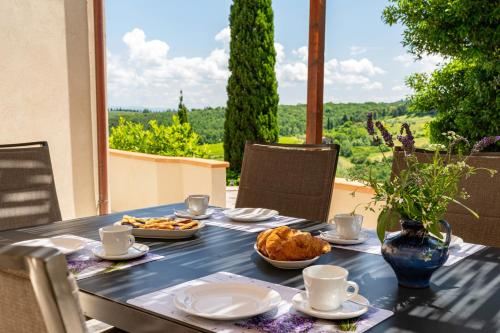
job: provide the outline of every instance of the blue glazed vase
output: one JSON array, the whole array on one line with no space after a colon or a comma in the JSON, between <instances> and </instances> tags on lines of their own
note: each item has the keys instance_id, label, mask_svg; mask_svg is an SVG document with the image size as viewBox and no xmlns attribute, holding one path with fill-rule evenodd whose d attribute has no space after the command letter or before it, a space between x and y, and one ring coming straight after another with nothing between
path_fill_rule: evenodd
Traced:
<instances>
[{"instance_id":1,"label":"blue glazed vase","mask_svg":"<svg viewBox=\"0 0 500 333\"><path fill-rule=\"evenodd\" d=\"M390 265L393 269L397 277L399 285L412 288L424 288L429 287L431 277L434 271L443 265L448 258L448 252L451 235L451 227L446 221L442 220L440 222L446 230L446 238L444 242L430 236L424 228L423 224L419 221L407 220L401 220L402 231L398 235L385 239L382 248L382 254L384 258Z\"/></svg>"}]
</instances>

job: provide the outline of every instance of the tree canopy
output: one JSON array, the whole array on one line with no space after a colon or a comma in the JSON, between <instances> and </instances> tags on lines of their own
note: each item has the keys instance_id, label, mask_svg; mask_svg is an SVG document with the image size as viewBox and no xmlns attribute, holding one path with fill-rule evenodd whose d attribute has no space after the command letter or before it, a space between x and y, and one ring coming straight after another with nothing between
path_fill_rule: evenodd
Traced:
<instances>
[{"instance_id":1,"label":"tree canopy","mask_svg":"<svg viewBox=\"0 0 500 333\"><path fill-rule=\"evenodd\" d=\"M234 0L231 8L229 17L231 33L229 67L231 73L228 80L227 89L228 97L224 128L224 147L225 159L230 162L230 168L235 171L240 170L246 140L261 142L277 142L279 133L277 114L279 98L277 91L277 83L275 70L276 54L274 46L274 33L273 12L271 0Z\"/></svg>"},{"instance_id":2,"label":"tree canopy","mask_svg":"<svg viewBox=\"0 0 500 333\"><path fill-rule=\"evenodd\" d=\"M181 89L180 93L179 102L178 108L177 115L181 124L188 123L188 110L186 106L184 105L183 100L183 93Z\"/></svg>"},{"instance_id":3,"label":"tree canopy","mask_svg":"<svg viewBox=\"0 0 500 333\"><path fill-rule=\"evenodd\" d=\"M427 54L439 54L445 59L444 64L431 74L422 73L414 74L407 79L407 83L414 91L409 106L410 111L437 111L437 116L430 126L430 134L432 142L444 142L443 132L451 130L474 141L479 141L482 137L500 134L500 102L497 96L500 79L499 47L500 43L500 2L496 0L411 0L389 0L393 3L384 10L383 19L390 25L400 23L404 25L403 43L413 55L419 58ZM500 150L500 145L496 144L490 150Z\"/></svg>"}]
</instances>

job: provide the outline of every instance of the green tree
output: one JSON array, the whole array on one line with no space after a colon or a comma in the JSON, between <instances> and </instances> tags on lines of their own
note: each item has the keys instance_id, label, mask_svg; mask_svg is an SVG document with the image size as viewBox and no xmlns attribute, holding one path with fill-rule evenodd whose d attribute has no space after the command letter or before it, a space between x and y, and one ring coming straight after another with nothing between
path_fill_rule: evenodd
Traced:
<instances>
[{"instance_id":1,"label":"green tree","mask_svg":"<svg viewBox=\"0 0 500 333\"><path fill-rule=\"evenodd\" d=\"M179 102L178 108L177 115L181 124L188 123L188 110L186 106L184 105L183 100L183 93L181 89L180 93Z\"/></svg>"},{"instance_id":2,"label":"green tree","mask_svg":"<svg viewBox=\"0 0 500 333\"><path fill-rule=\"evenodd\" d=\"M276 54L274 46L274 30L272 0L234 0L231 8L229 17L231 32L229 68L231 74L228 80L227 91L228 97L224 128L224 148L225 160L229 161L232 170L239 171L241 167L244 145L247 140L259 142L277 142L279 133L277 115L279 98L277 91L277 83L275 70Z\"/></svg>"},{"instance_id":3,"label":"green tree","mask_svg":"<svg viewBox=\"0 0 500 333\"><path fill-rule=\"evenodd\" d=\"M385 9L383 15L385 22L391 25L399 23L404 24L403 44L408 48L409 52L419 58L427 54L440 54L446 59L445 64L430 75L424 73L414 74L407 79L407 84L415 91L409 101L409 110L415 113L423 112L427 113L436 112L438 117L430 123L430 137L433 142L445 143L442 132L453 131L475 142L485 136L498 135L500 131L500 100L497 96L500 80L500 68L499 55L500 35L499 31L500 13L499 0L412 0L390 0L393 4ZM500 150L500 144L490 147L490 150Z\"/></svg>"}]
</instances>

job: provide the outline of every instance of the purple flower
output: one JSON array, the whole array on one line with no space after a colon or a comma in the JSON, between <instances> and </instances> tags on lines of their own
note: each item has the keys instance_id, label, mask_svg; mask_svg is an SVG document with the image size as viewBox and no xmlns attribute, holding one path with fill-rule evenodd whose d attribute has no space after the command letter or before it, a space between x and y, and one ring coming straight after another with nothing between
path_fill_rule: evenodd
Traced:
<instances>
[{"instance_id":1,"label":"purple flower","mask_svg":"<svg viewBox=\"0 0 500 333\"><path fill-rule=\"evenodd\" d=\"M248 329L255 329L262 332L274 333L307 332L313 328L315 320L314 318L304 317L292 313L288 313L276 318L269 317L265 314L254 317L244 321L235 323L236 326Z\"/></svg>"},{"instance_id":2,"label":"purple flower","mask_svg":"<svg viewBox=\"0 0 500 333\"><path fill-rule=\"evenodd\" d=\"M499 141L500 141L500 136L490 136L488 137L484 137L473 146L472 153L476 153L481 151L485 149L487 147Z\"/></svg>"},{"instance_id":3,"label":"purple flower","mask_svg":"<svg viewBox=\"0 0 500 333\"><path fill-rule=\"evenodd\" d=\"M375 124L376 126L379 130L380 131L385 142L388 147L393 147L394 145L393 139L392 136L380 121L377 121Z\"/></svg>"},{"instance_id":4,"label":"purple flower","mask_svg":"<svg viewBox=\"0 0 500 333\"><path fill-rule=\"evenodd\" d=\"M366 128L369 135L375 135L375 131L373 121L373 115L370 111L367 115L367 123Z\"/></svg>"},{"instance_id":5,"label":"purple flower","mask_svg":"<svg viewBox=\"0 0 500 333\"><path fill-rule=\"evenodd\" d=\"M404 151L408 153L409 153L413 152L415 147L414 148L415 143L414 138L410 129L410 127L408 123L403 123L400 130L400 135L397 136L397 139L402 143ZM403 132L407 133L403 136Z\"/></svg>"}]
</instances>

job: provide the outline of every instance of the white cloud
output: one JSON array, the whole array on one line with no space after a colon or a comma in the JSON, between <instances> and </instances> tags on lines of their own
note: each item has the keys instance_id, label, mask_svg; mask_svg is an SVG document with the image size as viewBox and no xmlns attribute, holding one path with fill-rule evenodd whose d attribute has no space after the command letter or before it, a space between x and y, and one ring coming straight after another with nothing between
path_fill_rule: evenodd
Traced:
<instances>
[{"instance_id":1,"label":"white cloud","mask_svg":"<svg viewBox=\"0 0 500 333\"><path fill-rule=\"evenodd\" d=\"M340 66L342 71L346 73L350 73L363 74L371 76L378 74L383 74L386 72L379 67L373 65L373 64L368 58L364 58L360 60L351 59L340 61Z\"/></svg>"},{"instance_id":2,"label":"white cloud","mask_svg":"<svg viewBox=\"0 0 500 333\"><path fill-rule=\"evenodd\" d=\"M402 64L403 64L404 67L408 67L412 65L414 63L414 59L413 56L407 53L396 56L396 57L393 58L393 60Z\"/></svg>"},{"instance_id":3,"label":"white cloud","mask_svg":"<svg viewBox=\"0 0 500 333\"><path fill-rule=\"evenodd\" d=\"M383 85L381 82L375 81L376 82L371 82L367 83L362 86L362 89L370 91L375 90L383 90Z\"/></svg>"},{"instance_id":4,"label":"white cloud","mask_svg":"<svg viewBox=\"0 0 500 333\"><path fill-rule=\"evenodd\" d=\"M297 49L292 51L293 54L301 59L302 61L307 62L308 56L308 48L307 46L303 46Z\"/></svg>"},{"instance_id":5,"label":"white cloud","mask_svg":"<svg viewBox=\"0 0 500 333\"><path fill-rule=\"evenodd\" d=\"M298 82L307 82L307 65L302 62L295 62L291 63L285 64L276 68L277 75L280 86L287 86L293 83Z\"/></svg>"},{"instance_id":6,"label":"white cloud","mask_svg":"<svg viewBox=\"0 0 500 333\"><path fill-rule=\"evenodd\" d=\"M222 44L204 56L188 57L169 57L171 47L165 41L148 39L144 31L138 28L124 34L122 39L127 48L122 54L108 53L108 81L109 101L112 106L177 107L179 90L184 90L186 106L191 107L199 107L224 105L227 99L226 92L227 80L230 74L228 68L230 31L227 27L214 34L214 40ZM342 96L354 96L352 100L365 100L388 94L380 92L384 87L379 77L387 72L367 58L357 59L342 59L330 58L325 63L325 99L333 93L336 99L340 90ZM276 41L276 71L282 103L304 102L308 72L307 64L308 48L303 46L290 52L293 56L289 58L284 45ZM373 90L373 94L366 95Z\"/></svg>"},{"instance_id":7,"label":"white cloud","mask_svg":"<svg viewBox=\"0 0 500 333\"><path fill-rule=\"evenodd\" d=\"M131 32L126 33L123 37L123 42L128 46L130 53L130 59L136 61L143 63L160 63L162 59L166 58L169 48L168 44L159 40L154 40L146 41L146 37L144 32L138 28L134 28Z\"/></svg>"},{"instance_id":8,"label":"white cloud","mask_svg":"<svg viewBox=\"0 0 500 333\"><path fill-rule=\"evenodd\" d=\"M399 92L405 90L405 87L398 85L394 86L390 89L393 91Z\"/></svg>"},{"instance_id":9,"label":"white cloud","mask_svg":"<svg viewBox=\"0 0 500 333\"><path fill-rule=\"evenodd\" d=\"M435 54L428 54L424 55L421 59L417 59L411 54L406 53L397 56L393 58L393 60L402 64L403 66L408 68L411 67L416 71L431 72L437 68L441 65L446 63L446 59L439 55Z\"/></svg>"},{"instance_id":10,"label":"white cloud","mask_svg":"<svg viewBox=\"0 0 500 333\"><path fill-rule=\"evenodd\" d=\"M359 46L356 46L354 45L349 47L351 56L352 55L359 55L367 52L367 48Z\"/></svg>"},{"instance_id":11,"label":"white cloud","mask_svg":"<svg viewBox=\"0 0 500 333\"><path fill-rule=\"evenodd\" d=\"M274 45L276 53L276 59L277 63L280 63L284 61L285 57L285 50L283 45L279 43L275 42Z\"/></svg>"},{"instance_id":12,"label":"white cloud","mask_svg":"<svg viewBox=\"0 0 500 333\"><path fill-rule=\"evenodd\" d=\"M226 44L229 44L231 35L229 34L231 33L229 25L217 33L214 38L217 42L218 41L222 42Z\"/></svg>"},{"instance_id":13,"label":"white cloud","mask_svg":"<svg viewBox=\"0 0 500 333\"><path fill-rule=\"evenodd\" d=\"M228 65L229 55L225 49L215 48L207 57L168 57L169 45L161 40L148 40L145 33L140 29L136 28L124 35L123 40L127 47L127 53L119 56L108 54L108 85L111 105L164 107L176 105L180 88L184 90L188 107L225 104L226 99L225 85L229 76ZM218 33L219 39L223 40L224 34Z\"/></svg>"}]
</instances>

